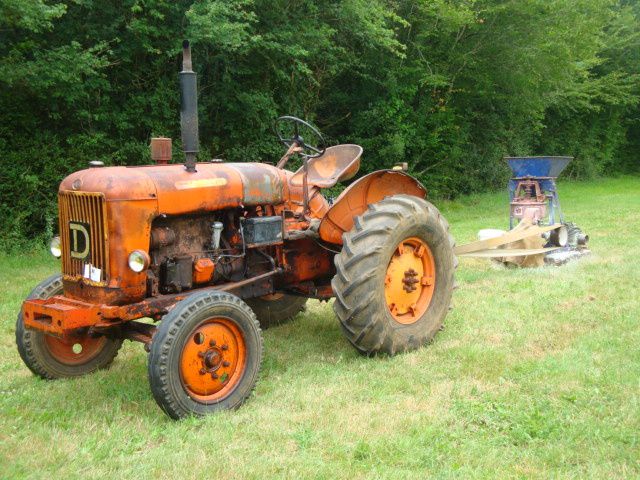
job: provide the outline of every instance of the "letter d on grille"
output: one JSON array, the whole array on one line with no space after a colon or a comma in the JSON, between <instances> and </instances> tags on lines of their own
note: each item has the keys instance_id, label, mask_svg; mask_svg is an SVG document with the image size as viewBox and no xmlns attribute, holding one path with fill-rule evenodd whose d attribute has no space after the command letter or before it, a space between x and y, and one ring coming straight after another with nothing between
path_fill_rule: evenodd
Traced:
<instances>
[{"instance_id":1,"label":"letter d on grille","mask_svg":"<svg viewBox=\"0 0 640 480\"><path fill-rule=\"evenodd\" d=\"M69 222L69 231L70 253L72 258L80 259L83 260L88 257L90 250L90 227L88 223L73 222Z\"/></svg>"}]
</instances>

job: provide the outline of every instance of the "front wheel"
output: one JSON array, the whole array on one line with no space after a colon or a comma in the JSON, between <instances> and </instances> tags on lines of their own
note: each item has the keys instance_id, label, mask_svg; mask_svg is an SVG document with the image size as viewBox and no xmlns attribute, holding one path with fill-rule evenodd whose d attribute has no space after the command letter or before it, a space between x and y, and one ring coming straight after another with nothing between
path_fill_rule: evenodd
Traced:
<instances>
[{"instance_id":1,"label":"front wheel","mask_svg":"<svg viewBox=\"0 0 640 480\"><path fill-rule=\"evenodd\" d=\"M84 334L71 335L59 338L37 331L26 329L23 322L22 313L19 313L16 324L16 342L20 356L29 369L35 374L45 379L53 379L82 376L96 370L108 368L116 357L123 341L102 336L95 337ZM62 277L58 274L50 277L39 284L29 295L27 299L46 299L63 293Z\"/></svg>"},{"instance_id":2,"label":"front wheel","mask_svg":"<svg viewBox=\"0 0 640 480\"><path fill-rule=\"evenodd\" d=\"M392 355L417 348L429 342L440 329L449 309L454 285L454 272L458 262L453 253L454 241L450 234L447 222L433 205L418 197L406 195L395 195L371 205L363 215L356 218L353 229L345 234L342 252L335 257L336 274L332 282L335 297L334 310L348 339L358 351L366 355L381 353Z\"/></svg>"},{"instance_id":3,"label":"front wheel","mask_svg":"<svg viewBox=\"0 0 640 480\"><path fill-rule=\"evenodd\" d=\"M179 303L162 321L153 339L148 360L148 373L152 394L159 405L171 418L178 419L191 415L200 416L220 410L237 408L248 398L256 383L262 359L262 336L256 317L248 306L233 294L212 291L194 294Z\"/></svg>"}]
</instances>

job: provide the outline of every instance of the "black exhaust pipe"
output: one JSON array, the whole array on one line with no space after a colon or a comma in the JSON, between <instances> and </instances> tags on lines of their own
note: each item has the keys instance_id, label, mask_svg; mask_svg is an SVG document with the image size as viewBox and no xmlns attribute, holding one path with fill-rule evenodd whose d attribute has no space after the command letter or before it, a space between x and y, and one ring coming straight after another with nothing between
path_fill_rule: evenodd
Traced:
<instances>
[{"instance_id":1,"label":"black exhaust pipe","mask_svg":"<svg viewBox=\"0 0 640 480\"><path fill-rule=\"evenodd\" d=\"M188 172L196 172L196 156L199 149L198 119L197 102L197 78L196 74L192 69L191 51L189 41L185 40L183 43L183 65L180 73L181 105L180 117L181 121L181 135L184 154L185 152L185 167Z\"/></svg>"}]
</instances>

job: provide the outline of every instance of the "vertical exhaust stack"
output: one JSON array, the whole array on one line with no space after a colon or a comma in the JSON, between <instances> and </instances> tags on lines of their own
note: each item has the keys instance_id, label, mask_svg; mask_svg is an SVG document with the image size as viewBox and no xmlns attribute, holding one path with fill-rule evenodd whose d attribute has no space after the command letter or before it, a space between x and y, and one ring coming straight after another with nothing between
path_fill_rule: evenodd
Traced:
<instances>
[{"instance_id":1,"label":"vertical exhaust stack","mask_svg":"<svg viewBox=\"0 0 640 480\"><path fill-rule=\"evenodd\" d=\"M184 153L185 153L185 167L188 172L196 172L196 156L199 149L198 121L197 100L197 78L196 74L192 69L191 51L189 41L185 40L183 43L183 65L180 74L181 104L180 119L181 117L181 135Z\"/></svg>"}]
</instances>

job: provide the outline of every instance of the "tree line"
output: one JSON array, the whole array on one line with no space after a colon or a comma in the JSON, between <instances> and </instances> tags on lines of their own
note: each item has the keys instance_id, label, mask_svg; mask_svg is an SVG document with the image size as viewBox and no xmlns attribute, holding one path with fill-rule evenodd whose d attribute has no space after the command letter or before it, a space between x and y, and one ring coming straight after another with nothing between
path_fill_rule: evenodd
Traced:
<instances>
[{"instance_id":1,"label":"tree line","mask_svg":"<svg viewBox=\"0 0 640 480\"><path fill-rule=\"evenodd\" d=\"M272 133L273 119L290 113L314 122L332 142L358 143L364 147L363 172L408 162L411 173L425 183L432 197L444 198L503 186L508 175L502 156L539 154L576 156L568 174L576 179L637 170L640 139L640 0L161 0L0 0L0 159L0 249L50 235L56 228L56 189L62 177L96 159L110 165L149 163L148 142L153 135L174 138L174 159L180 161L178 73L182 38L190 38L199 82L201 159L216 157L231 161L275 161L283 151Z\"/></svg>"}]
</instances>

